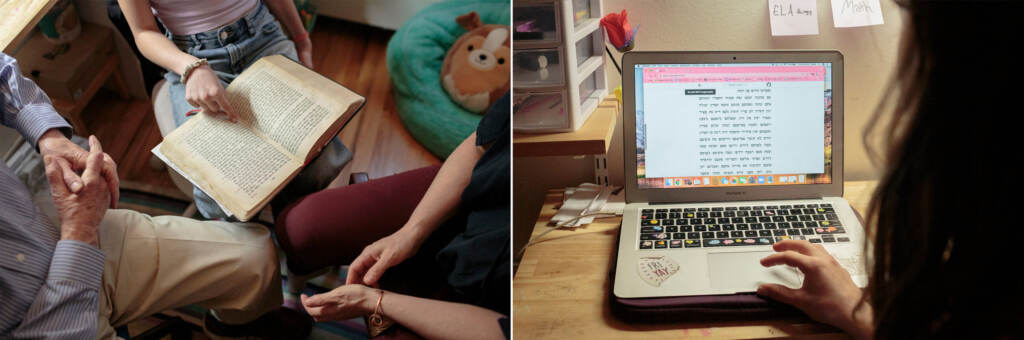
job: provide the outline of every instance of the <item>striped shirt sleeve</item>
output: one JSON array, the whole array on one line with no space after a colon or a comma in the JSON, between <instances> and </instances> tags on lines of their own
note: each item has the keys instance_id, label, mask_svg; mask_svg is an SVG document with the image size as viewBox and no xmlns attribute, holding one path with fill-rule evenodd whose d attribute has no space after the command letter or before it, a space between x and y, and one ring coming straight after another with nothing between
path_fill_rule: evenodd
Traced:
<instances>
[{"instance_id":1,"label":"striped shirt sleeve","mask_svg":"<svg viewBox=\"0 0 1024 340\"><path fill-rule=\"evenodd\" d=\"M6 54L0 53L0 124L14 128L23 136L35 146L40 136L49 129L56 128L60 129L66 136L70 136L71 127L54 109L50 100L44 92L33 82L22 75L16 60Z\"/></svg>"},{"instance_id":2,"label":"striped shirt sleeve","mask_svg":"<svg viewBox=\"0 0 1024 340\"><path fill-rule=\"evenodd\" d=\"M52 258L47 279L43 287L39 290L33 303L26 313L20 325L10 334L15 338L52 339L92 339L97 336L98 316L98 300L104 264L104 255L98 248L79 241L63 240L58 242Z\"/></svg>"}]
</instances>

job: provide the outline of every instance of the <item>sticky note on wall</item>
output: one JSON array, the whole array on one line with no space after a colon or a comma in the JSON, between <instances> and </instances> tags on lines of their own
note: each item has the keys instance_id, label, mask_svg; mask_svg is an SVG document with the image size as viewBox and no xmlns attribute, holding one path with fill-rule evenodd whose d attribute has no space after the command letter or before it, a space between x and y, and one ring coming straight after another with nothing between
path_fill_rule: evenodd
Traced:
<instances>
[{"instance_id":1,"label":"sticky note on wall","mask_svg":"<svg viewBox=\"0 0 1024 340\"><path fill-rule=\"evenodd\" d=\"M883 24L883 18L880 5L879 0L831 0L835 28L867 26Z\"/></svg>"},{"instance_id":2,"label":"sticky note on wall","mask_svg":"<svg viewBox=\"0 0 1024 340\"><path fill-rule=\"evenodd\" d=\"M768 0L771 29L772 36L815 35L819 34L818 25L818 16L816 6L816 0Z\"/></svg>"}]
</instances>

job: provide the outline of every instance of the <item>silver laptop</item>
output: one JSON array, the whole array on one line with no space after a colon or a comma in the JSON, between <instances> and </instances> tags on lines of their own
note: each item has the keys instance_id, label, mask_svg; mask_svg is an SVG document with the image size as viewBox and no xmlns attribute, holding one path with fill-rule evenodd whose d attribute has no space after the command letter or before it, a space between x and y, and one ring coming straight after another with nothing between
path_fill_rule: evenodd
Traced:
<instances>
[{"instance_id":1,"label":"silver laptop","mask_svg":"<svg viewBox=\"0 0 1024 340\"><path fill-rule=\"evenodd\" d=\"M864 230L843 195L843 55L837 51L759 51L755 52L631 52L623 55L623 113L626 205L620 235L613 292L617 298L636 298L754 293L760 283L780 283L797 289L803 283L800 271L786 266L763 268L758 261L773 252L771 245L784 239L797 239L823 245L850 273L859 287L868 282L863 262Z\"/></svg>"}]
</instances>

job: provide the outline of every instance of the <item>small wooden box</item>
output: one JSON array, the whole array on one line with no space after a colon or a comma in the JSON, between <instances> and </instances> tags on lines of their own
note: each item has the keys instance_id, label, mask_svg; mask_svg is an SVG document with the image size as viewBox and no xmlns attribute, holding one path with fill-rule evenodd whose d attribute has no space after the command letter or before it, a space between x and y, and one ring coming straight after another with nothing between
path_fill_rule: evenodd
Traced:
<instances>
[{"instance_id":1,"label":"small wooden box","mask_svg":"<svg viewBox=\"0 0 1024 340\"><path fill-rule=\"evenodd\" d=\"M23 73L38 84L51 99L57 98L76 102L83 94L96 73L100 70L113 48L112 34L110 28L89 24L83 24L81 35L76 39L70 42L67 50L57 54L53 52L59 51L59 47L46 40L40 32L35 32L25 46L18 51L15 56Z\"/></svg>"}]
</instances>

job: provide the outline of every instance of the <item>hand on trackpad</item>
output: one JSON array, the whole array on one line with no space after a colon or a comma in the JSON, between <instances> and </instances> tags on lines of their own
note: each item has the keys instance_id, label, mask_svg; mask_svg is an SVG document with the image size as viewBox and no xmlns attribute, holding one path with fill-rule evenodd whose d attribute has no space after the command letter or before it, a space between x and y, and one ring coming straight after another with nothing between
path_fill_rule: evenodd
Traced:
<instances>
[{"instance_id":1,"label":"hand on trackpad","mask_svg":"<svg viewBox=\"0 0 1024 340\"><path fill-rule=\"evenodd\" d=\"M797 269L786 266L779 266L767 268L760 264L761 259L774 253L773 251L755 251L753 252L731 252L711 253L707 254L710 283L712 288L721 289L730 289L739 292L754 292L761 283L777 283L793 288L801 288L803 276Z\"/></svg>"}]
</instances>

